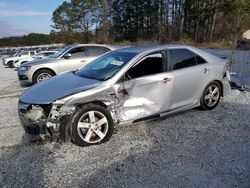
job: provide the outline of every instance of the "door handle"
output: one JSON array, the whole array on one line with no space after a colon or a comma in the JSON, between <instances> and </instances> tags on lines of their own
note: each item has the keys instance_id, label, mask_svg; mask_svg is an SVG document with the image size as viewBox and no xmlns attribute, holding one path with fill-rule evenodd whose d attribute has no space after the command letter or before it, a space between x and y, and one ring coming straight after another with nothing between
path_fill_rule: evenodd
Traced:
<instances>
[{"instance_id":1,"label":"door handle","mask_svg":"<svg viewBox=\"0 0 250 188\"><path fill-rule=\"evenodd\" d=\"M86 60L82 60L79 62L86 62Z\"/></svg>"},{"instance_id":2,"label":"door handle","mask_svg":"<svg viewBox=\"0 0 250 188\"><path fill-rule=\"evenodd\" d=\"M171 78L165 78L160 82L163 83L167 83L171 81L173 79Z\"/></svg>"},{"instance_id":3,"label":"door handle","mask_svg":"<svg viewBox=\"0 0 250 188\"><path fill-rule=\"evenodd\" d=\"M209 69L208 68L204 68L203 71L204 73L208 73L209 71Z\"/></svg>"}]
</instances>

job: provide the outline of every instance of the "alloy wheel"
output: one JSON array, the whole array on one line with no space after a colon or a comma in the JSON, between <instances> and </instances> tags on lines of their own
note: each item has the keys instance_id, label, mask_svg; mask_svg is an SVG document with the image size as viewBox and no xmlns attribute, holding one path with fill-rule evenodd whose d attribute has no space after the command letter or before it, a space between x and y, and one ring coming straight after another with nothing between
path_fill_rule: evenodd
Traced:
<instances>
[{"instance_id":1,"label":"alloy wheel","mask_svg":"<svg viewBox=\"0 0 250 188\"><path fill-rule=\"evenodd\" d=\"M52 76L50 74L46 73L42 73L40 74L39 74L37 78L37 82L39 82L50 79Z\"/></svg>"},{"instance_id":2,"label":"alloy wheel","mask_svg":"<svg viewBox=\"0 0 250 188\"><path fill-rule=\"evenodd\" d=\"M217 104L218 101L220 97L220 90L217 85L211 85L206 89L205 94L205 102L207 106L212 107Z\"/></svg>"},{"instance_id":3,"label":"alloy wheel","mask_svg":"<svg viewBox=\"0 0 250 188\"><path fill-rule=\"evenodd\" d=\"M85 113L84 113L79 120L77 126L77 130L78 134L81 138L83 140L86 142L91 144L101 142L105 137L108 131L108 121L104 114L98 111L89 111Z\"/></svg>"}]
</instances>

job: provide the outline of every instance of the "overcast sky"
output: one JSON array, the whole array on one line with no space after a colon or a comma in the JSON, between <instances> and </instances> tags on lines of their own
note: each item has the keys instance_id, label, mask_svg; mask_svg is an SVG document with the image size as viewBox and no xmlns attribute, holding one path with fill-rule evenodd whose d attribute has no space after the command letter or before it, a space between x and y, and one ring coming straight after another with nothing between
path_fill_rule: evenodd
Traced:
<instances>
[{"instance_id":1,"label":"overcast sky","mask_svg":"<svg viewBox=\"0 0 250 188\"><path fill-rule=\"evenodd\" d=\"M32 32L48 34L51 29L50 25L52 24L51 20L53 11L65 0L0 0L0 38L11 36L24 35Z\"/></svg>"}]
</instances>

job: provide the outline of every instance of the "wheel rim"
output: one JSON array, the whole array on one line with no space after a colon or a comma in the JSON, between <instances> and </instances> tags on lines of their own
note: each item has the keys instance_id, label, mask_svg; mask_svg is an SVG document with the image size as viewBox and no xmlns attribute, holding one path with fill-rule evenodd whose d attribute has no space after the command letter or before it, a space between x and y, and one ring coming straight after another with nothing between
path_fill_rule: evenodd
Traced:
<instances>
[{"instance_id":1,"label":"wheel rim","mask_svg":"<svg viewBox=\"0 0 250 188\"><path fill-rule=\"evenodd\" d=\"M98 111L89 111L84 114L81 117L78 122L77 127L77 131L82 140L83 140L88 143L97 143L104 139L108 131L108 122L106 117L105 116L105 115Z\"/></svg>"},{"instance_id":2,"label":"wheel rim","mask_svg":"<svg viewBox=\"0 0 250 188\"><path fill-rule=\"evenodd\" d=\"M37 78L37 82L39 82L50 79L52 76L48 73L43 73L39 74Z\"/></svg>"},{"instance_id":3,"label":"wheel rim","mask_svg":"<svg viewBox=\"0 0 250 188\"><path fill-rule=\"evenodd\" d=\"M212 107L217 104L218 101L220 97L220 91L218 87L219 86L214 85L210 85L206 90L205 95L205 102L207 106Z\"/></svg>"}]
</instances>

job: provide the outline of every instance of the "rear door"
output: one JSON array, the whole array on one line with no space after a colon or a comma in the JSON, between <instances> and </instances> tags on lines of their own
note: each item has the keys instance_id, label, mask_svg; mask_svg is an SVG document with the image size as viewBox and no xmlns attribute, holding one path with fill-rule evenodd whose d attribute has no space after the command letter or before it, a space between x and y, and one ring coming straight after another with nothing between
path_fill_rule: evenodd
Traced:
<instances>
[{"instance_id":1,"label":"rear door","mask_svg":"<svg viewBox=\"0 0 250 188\"><path fill-rule=\"evenodd\" d=\"M187 49L172 49L168 51L168 72L172 74L173 79L173 83L172 94L170 104L170 109L173 110L179 108L193 105L199 101L204 88L209 78L209 70L208 68L209 64L201 57L191 51Z\"/></svg>"}]
</instances>

